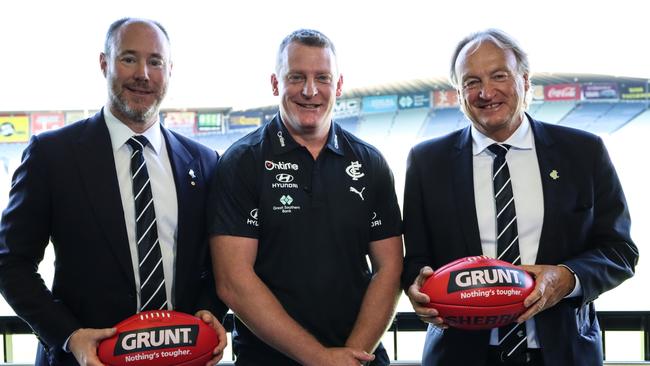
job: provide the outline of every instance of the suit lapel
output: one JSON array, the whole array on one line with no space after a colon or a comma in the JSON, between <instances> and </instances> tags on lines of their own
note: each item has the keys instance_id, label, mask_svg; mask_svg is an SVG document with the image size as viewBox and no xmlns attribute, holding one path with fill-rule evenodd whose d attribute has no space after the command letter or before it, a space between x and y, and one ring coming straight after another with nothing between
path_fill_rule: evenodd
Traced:
<instances>
[{"instance_id":1,"label":"suit lapel","mask_svg":"<svg viewBox=\"0 0 650 366\"><path fill-rule=\"evenodd\" d=\"M460 133L457 141L453 148L452 155L451 167L453 178L453 189L454 201L457 202L457 209L466 247L469 255L480 255L482 252L476 214L473 179L467 179L472 177L473 165L472 147L471 138L470 127L467 127Z\"/></svg>"},{"instance_id":2,"label":"suit lapel","mask_svg":"<svg viewBox=\"0 0 650 366\"><path fill-rule=\"evenodd\" d=\"M105 240L112 249L119 265L127 279L127 283L135 288L133 269L124 219L124 215L112 148L109 133L101 111L88 120L86 129L82 133L81 137L74 147L76 154L77 163L87 199L98 222Z\"/></svg>"},{"instance_id":3,"label":"suit lapel","mask_svg":"<svg viewBox=\"0 0 650 366\"><path fill-rule=\"evenodd\" d=\"M190 238L196 234L189 231L193 227L203 227L187 221L194 219L191 210L204 206L197 199L200 195L192 194L199 184L204 184L199 161L178 138L165 128L161 126L162 132L166 142L167 150L173 172L177 195L178 214L175 274L175 298L178 299L182 297L183 286L178 286L178 284L186 283L185 276L190 272L191 266L198 266L191 254L197 251L190 246L197 244Z\"/></svg>"},{"instance_id":4,"label":"suit lapel","mask_svg":"<svg viewBox=\"0 0 650 366\"><path fill-rule=\"evenodd\" d=\"M568 178L569 169L564 166L563 160L558 151L554 146L555 142L551 137L542 123L534 120L528 116L534 136L536 153L538 161L543 192L544 208L544 216L538 252L537 254L536 263L541 264L552 254L548 251L553 251L558 241L555 229L557 226L557 218L560 217L560 211L562 204L560 201L561 185L561 176L566 179Z\"/></svg>"}]
</instances>

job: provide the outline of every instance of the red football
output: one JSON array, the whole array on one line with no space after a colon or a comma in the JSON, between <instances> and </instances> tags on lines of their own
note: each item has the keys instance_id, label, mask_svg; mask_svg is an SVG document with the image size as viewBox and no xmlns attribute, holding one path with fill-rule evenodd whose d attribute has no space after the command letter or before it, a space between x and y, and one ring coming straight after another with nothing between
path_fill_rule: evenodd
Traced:
<instances>
[{"instance_id":1,"label":"red football","mask_svg":"<svg viewBox=\"0 0 650 366\"><path fill-rule=\"evenodd\" d=\"M438 310L440 315L448 325L463 329L487 329L503 326L516 320L519 315L523 313L525 309L522 301L534 290L534 280L527 272L510 263L485 256L472 256L458 259L438 269L423 284L421 291L429 296L430 300L429 306Z\"/></svg>"},{"instance_id":2,"label":"red football","mask_svg":"<svg viewBox=\"0 0 650 366\"><path fill-rule=\"evenodd\" d=\"M112 366L142 365L149 366L202 366L213 357L212 352L218 344L218 337L216 331L197 317L180 312L164 311L148 311L133 315L116 325L117 332L113 337L105 339L99 344L98 351L99 358L104 364Z\"/></svg>"}]
</instances>

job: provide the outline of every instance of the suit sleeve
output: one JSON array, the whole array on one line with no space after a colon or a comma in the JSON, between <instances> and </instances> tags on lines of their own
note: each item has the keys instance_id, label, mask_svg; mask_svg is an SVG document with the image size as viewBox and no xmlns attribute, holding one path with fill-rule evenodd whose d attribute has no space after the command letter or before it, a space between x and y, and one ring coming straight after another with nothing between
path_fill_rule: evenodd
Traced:
<instances>
[{"instance_id":1,"label":"suit sleeve","mask_svg":"<svg viewBox=\"0 0 650 366\"><path fill-rule=\"evenodd\" d=\"M202 264L202 270L200 275L201 285L200 293L197 302L195 311L202 310L209 310L223 323L224 318L229 308L217 297L216 288L212 271L212 265L208 242L209 234L206 226L205 235L205 242L203 247L205 251L204 255L205 260ZM205 160L206 169L203 171L208 171L212 173L207 178L209 189L212 189L214 180L216 175L215 172L219 159L218 153L214 152L214 156L210 156L210 158ZM210 194L208 189L207 199ZM205 220L207 226L208 220ZM207 207L206 214L207 216Z\"/></svg>"},{"instance_id":2,"label":"suit sleeve","mask_svg":"<svg viewBox=\"0 0 650 366\"><path fill-rule=\"evenodd\" d=\"M404 190L404 226L405 254L404 267L402 275L402 286L405 290L412 284L422 267L427 265L431 266L431 255L428 244L429 242L427 231L427 225L423 206L422 177L418 168L416 151L412 149L408 156L406 170L406 178Z\"/></svg>"},{"instance_id":3,"label":"suit sleeve","mask_svg":"<svg viewBox=\"0 0 650 366\"><path fill-rule=\"evenodd\" d=\"M20 317L30 325L38 337L48 345L61 347L69 335L81 325L64 304L55 299L37 271L50 237L51 227L51 194L48 176L47 152L43 150L37 137L32 137L29 145L23 154L23 160L13 176L8 206L3 213L0 225L0 291L8 303Z\"/></svg>"},{"instance_id":4,"label":"suit sleeve","mask_svg":"<svg viewBox=\"0 0 650 366\"><path fill-rule=\"evenodd\" d=\"M574 271L580 280L583 291L582 305L594 300L601 294L617 286L625 280L633 276L639 254L636 246L631 239L630 232L631 221L625 197L618 177L602 140L598 138L595 145L593 167L593 185L592 202L586 201L585 206L590 207L593 217L591 224L586 229L586 250L563 263L568 266ZM572 246L580 243L567 243Z\"/></svg>"}]
</instances>

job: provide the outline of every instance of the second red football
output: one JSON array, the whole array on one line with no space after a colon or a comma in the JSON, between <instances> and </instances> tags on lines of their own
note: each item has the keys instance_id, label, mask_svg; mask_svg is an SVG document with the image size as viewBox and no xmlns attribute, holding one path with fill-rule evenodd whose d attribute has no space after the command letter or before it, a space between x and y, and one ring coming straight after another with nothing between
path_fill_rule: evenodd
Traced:
<instances>
[{"instance_id":1,"label":"second red football","mask_svg":"<svg viewBox=\"0 0 650 366\"><path fill-rule=\"evenodd\" d=\"M474 256L461 258L439 268L423 284L421 291L429 296L430 300L428 306L437 309L440 315L448 325L463 329L487 329L503 326L516 320L525 310L523 303L524 299L531 293L535 286L533 278L525 271L510 263L485 256Z\"/></svg>"}]
</instances>

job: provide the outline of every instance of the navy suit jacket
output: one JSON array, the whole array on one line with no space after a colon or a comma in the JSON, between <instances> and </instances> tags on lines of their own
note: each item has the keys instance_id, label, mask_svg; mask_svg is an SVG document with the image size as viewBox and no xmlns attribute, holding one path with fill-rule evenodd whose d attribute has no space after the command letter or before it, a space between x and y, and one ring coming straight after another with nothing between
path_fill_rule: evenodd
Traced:
<instances>
[{"instance_id":1,"label":"navy suit jacket","mask_svg":"<svg viewBox=\"0 0 650 366\"><path fill-rule=\"evenodd\" d=\"M536 329L546 366L595 366L603 363L601 334L593 303L600 294L613 288L633 275L639 252L630 237L630 216L620 183L601 138L587 132L539 122L530 118L542 181L544 204L544 216L536 264L565 264L574 270L580 281L583 293L582 297L564 300L535 316ZM403 288L410 286L423 266L428 265L435 269L457 258L482 254L474 197L472 142L470 126L442 137L424 142L414 147L409 156L407 167L404 204L404 218L406 254L403 277ZM450 328L444 331L430 326L425 345L423 366L484 365L489 341L489 331L466 331ZM560 178L552 179L551 172L555 170Z\"/></svg>"},{"instance_id":2,"label":"navy suit jacket","mask_svg":"<svg viewBox=\"0 0 650 366\"><path fill-rule=\"evenodd\" d=\"M63 351L61 346L76 328L109 328L137 311L137 293L110 137L101 111L91 118L33 137L23 154L23 161L14 174L9 202L0 222L0 291L16 313L30 325L40 341L36 364L76 365L72 355ZM172 167L177 192L178 222L173 302L176 310L192 314L199 309L210 310L221 319L227 309L217 300L211 268L207 240L205 208L209 183L219 157L216 152L189 139L161 127ZM56 258L52 288L48 289L36 271L49 241L53 243ZM189 176L190 169L194 171L195 179Z\"/></svg>"}]
</instances>

